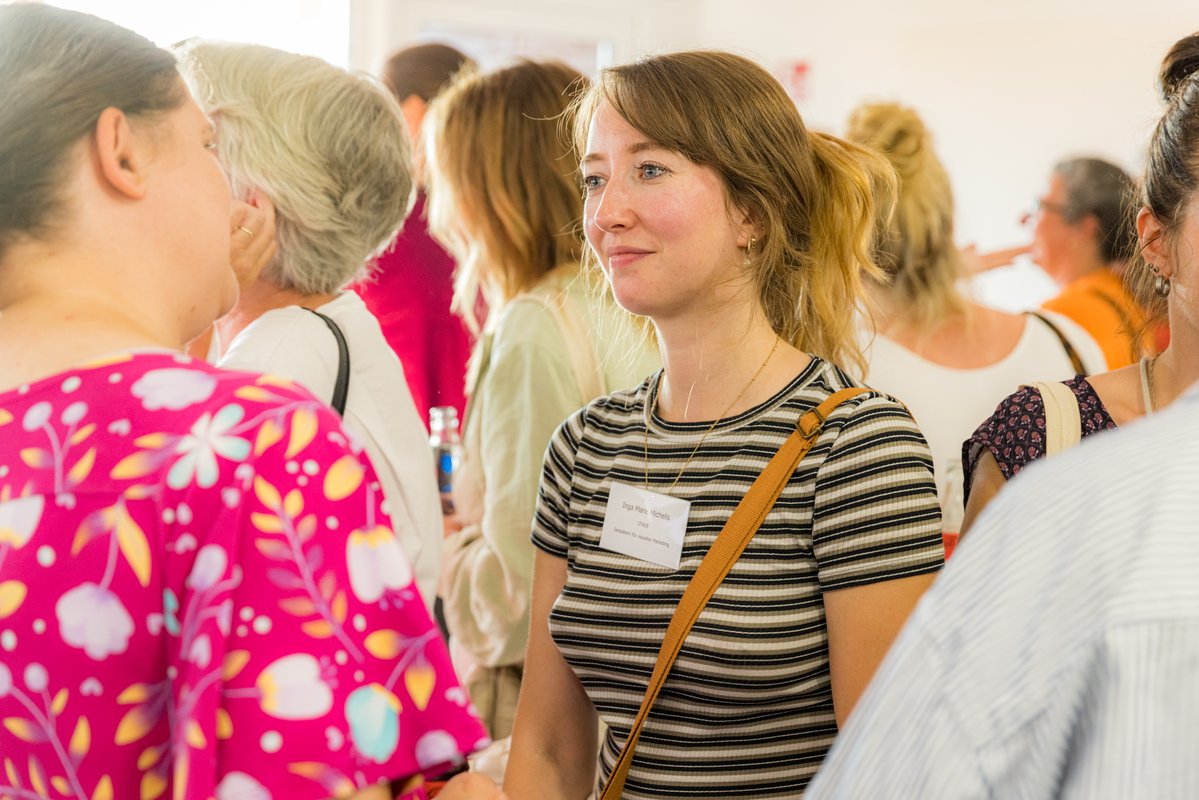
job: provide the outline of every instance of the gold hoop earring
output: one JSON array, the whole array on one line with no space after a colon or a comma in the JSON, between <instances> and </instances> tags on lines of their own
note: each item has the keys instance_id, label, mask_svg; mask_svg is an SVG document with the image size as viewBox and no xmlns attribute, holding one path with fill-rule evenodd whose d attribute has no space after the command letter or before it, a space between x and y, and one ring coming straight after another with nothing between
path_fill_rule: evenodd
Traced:
<instances>
[{"instance_id":1,"label":"gold hoop earring","mask_svg":"<svg viewBox=\"0 0 1199 800\"><path fill-rule=\"evenodd\" d=\"M752 259L753 249L757 241L755 237L751 235L748 240L745 250L745 254L743 260L743 265L747 267L752 266Z\"/></svg>"}]
</instances>

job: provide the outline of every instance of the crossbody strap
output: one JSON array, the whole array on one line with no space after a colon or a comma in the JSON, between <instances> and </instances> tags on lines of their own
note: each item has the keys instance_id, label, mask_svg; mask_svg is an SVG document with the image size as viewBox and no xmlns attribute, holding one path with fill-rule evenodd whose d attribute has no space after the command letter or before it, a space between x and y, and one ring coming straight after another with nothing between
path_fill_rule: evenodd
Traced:
<instances>
[{"instance_id":1,"label":"crossbody strap","mask_svg":"<svg viewBox=\"0 0 1199 800\"><path fill-rule=\"evenodd\" d=\"M311 308L304 309L320 318L330 330L336 340L338 351L338 365L331 405L340 417L344 417L348 392L350 360L348 346L342 331L335 321L328 316Z\"/></svg>"},{"instance_id":2,"label":"crossbody strap","mask_svg":"<svg viewBox=\"0 0 1199 800\"><path fill-rule=\"evenodd\" d=\"M732 513L686 587L669 623L645 694L627 738L601 795L601 800L616 800L621 797L632 759L644 723L694 623L752 538L790 479L797 466L816 441L826 420L842 402L870 390L862 388L850 388L836 392L800 418L796 428L756 479Z\"/></svg>"},{"instance_id":3,"label":"crossbody strap","mask_svg":"<svg viewBox=\"0 0 1199 800\"><path fill-rule=\"evenodd\" d=\"M1088 375L1086 369L1076 349L1058 326L1051 321L1047 316L1035 311L1028 311L1024 313L1041 321L1055 334L1062 346L1064 351L1071 363L1074 375Z\"/></svg>"}]
</instances>

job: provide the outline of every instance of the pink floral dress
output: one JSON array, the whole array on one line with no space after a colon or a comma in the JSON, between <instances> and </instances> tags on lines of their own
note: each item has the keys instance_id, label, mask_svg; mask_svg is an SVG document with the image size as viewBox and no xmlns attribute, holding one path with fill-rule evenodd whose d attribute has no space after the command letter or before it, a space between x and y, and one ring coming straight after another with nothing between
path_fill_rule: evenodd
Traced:
<instances>
[{"instance_id":1,"label":"pink floral dress","mask_svg":"<svg viewBox=\"0 0 1199 800\"><path fill-rule=\"evenodd\" d=\"M487 742L412 583L412 573L390 529L373 471L330 411L297 386L282 379L220 371L180 355L122 354L0 395L0 797L264 799L329 797L385 780L410 776L411 797L424 796L420 776L439 774Z\"/></svg>"}]
</instances>

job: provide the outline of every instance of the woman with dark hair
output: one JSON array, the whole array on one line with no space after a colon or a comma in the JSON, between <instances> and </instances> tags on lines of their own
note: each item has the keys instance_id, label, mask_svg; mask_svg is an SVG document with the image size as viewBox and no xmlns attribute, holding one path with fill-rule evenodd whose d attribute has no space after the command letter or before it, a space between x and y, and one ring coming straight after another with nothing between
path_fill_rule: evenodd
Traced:
<instances>
[{"instance_id":1,"label":"woman with dark hair","mask_svg":"<svg viewBox=\"0 0 1199 800\"><path fill-rule=\"evenodd\" d=\"M231 190L215 157L215 131L180 79L173 57L132 32L90 16L29 3L0 6L0 314L0 736L4 796L242 798L391 797L391 786L420 798L424 776L443 773L484 740L421 601L382 505L374 473L324 404L283 378L220 371L183 355L180 349L234 304L238 288L230 263ZM483 785L472 778L451 788L458 798Z\"/></svg>"},{"instance_id":2,"label":"woman with dark hair","mask_svg":"<svg viewBox=\"0 0 1199 800\"><path fill-rule=\"evenodd\" d=\"M966 515L962 533L1003 485L1029 463L1057 450L1056 441L1073 442L1101 431L1121 426L1169 405L1199 377L1199 259L1199 204L1194 201L1199 178L1199 49L1199 33L1178 41L1162 64L1159 82L1167 107L1151 138L1136 220L1139 248L1128 279L1151 319L1168 319L1171 342L1163 352L1118 369L1052 386L1054 397L1045 398L1039 390L1027 387L1007 397L964 445L963 460L966 485Z\"/></svg>"}]
</instances>

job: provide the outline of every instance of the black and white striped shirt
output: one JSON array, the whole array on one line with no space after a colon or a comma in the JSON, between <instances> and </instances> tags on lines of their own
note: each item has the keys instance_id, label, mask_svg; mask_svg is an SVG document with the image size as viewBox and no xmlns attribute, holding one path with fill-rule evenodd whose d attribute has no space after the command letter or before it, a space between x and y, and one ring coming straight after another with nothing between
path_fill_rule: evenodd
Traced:
<instances>
[{"instance_id":1,"label":"black and white striped shirt","mask_svg":"<svg viewBox=\"0 0 1199 800\"><path fill-rule=\"evenodd\" d=\"M836 733L831 693L823 592L936 571L943 560L939 512L928 448L904 406L883 394L869 393L849 400L833 413L760 529L696 623L644 727L625 790L625 798L796 797L816 771ZM610 729L600 755L601 781L607 776L638 708L668 621L689 579L743 494L805 413L835 391L856 384L837 368L816 358L791 383L765 403L719 423L706 437L673 491L669 488L711 423L670 423L645 411L655 406L656 374L639 387L599 399L569 419L555 434L547 453L533 535L537 547L568 562L568 581L550 616L551 633ZM648 424L648 488L692 503L678 571L599 548L608 491L613 481L644 486Z\"/></svg>"}]
</instances>

